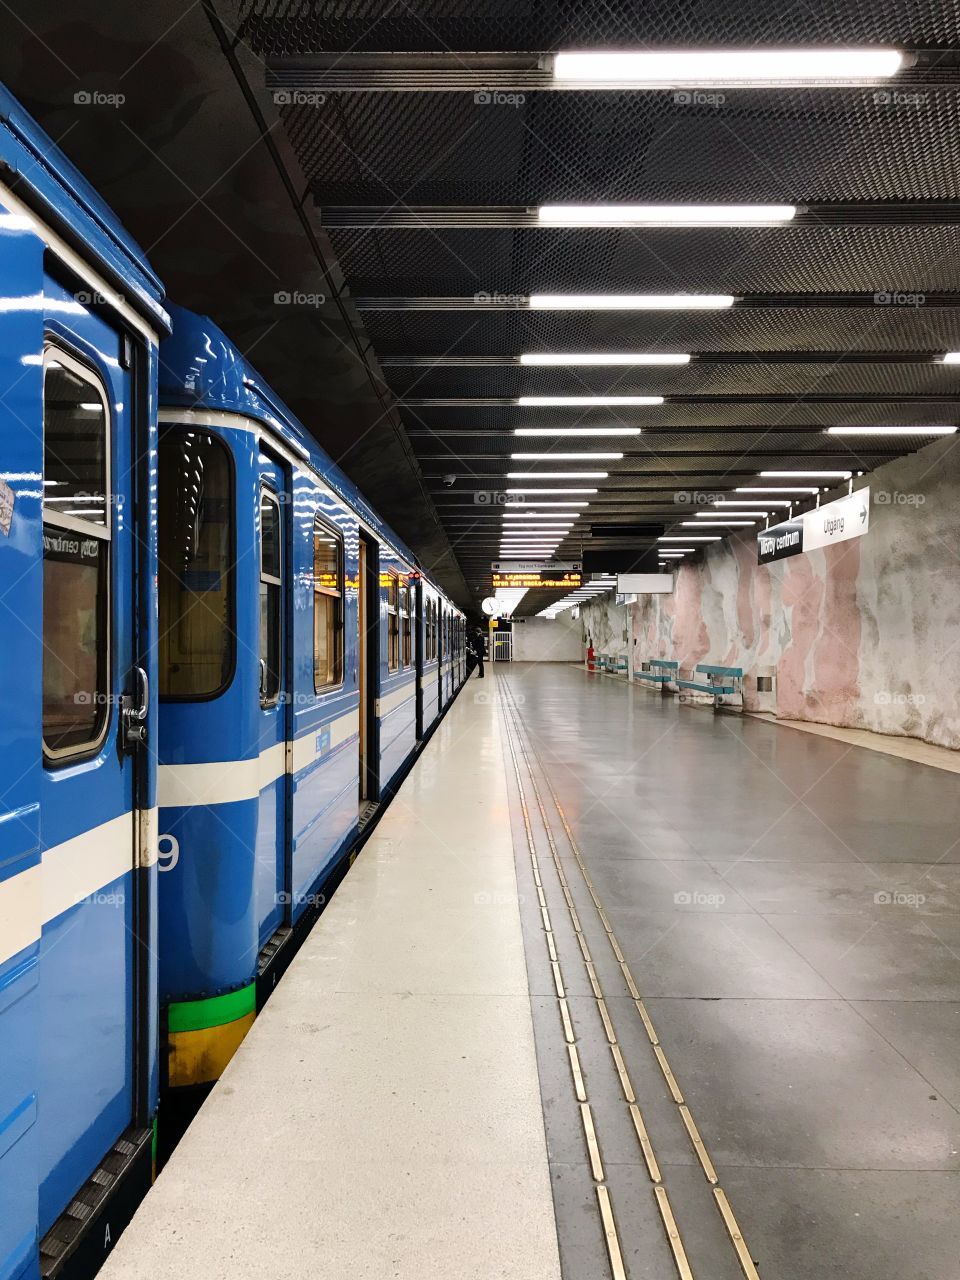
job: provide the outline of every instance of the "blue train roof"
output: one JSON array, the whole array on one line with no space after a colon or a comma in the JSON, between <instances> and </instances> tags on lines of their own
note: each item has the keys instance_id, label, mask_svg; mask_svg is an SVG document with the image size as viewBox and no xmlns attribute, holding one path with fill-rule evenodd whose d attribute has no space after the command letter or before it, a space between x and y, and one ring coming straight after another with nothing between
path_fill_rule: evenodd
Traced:
<instances>
[{"instance_id":1,"label":"blue train roof","mask_svg":"<svg viewBox=\"0 0 960 1280\"><path fill-rule=\"evenodd\" d=\"M302 455L330 487L411 564L420 565L416 556L369 505L363 495L282 402L232 342L211 319L175 305L169 305L173 333L161 343L159 366L159 397L161 405L237 413L263 422Z\"/></svg>"},{"instance_id":2,"label":"blue train roof","mask_svg":"<svg viewBox=\"0 0 960 1280\"><path fill-rule=\"evenodd\" d=\"M169 328L168 316L162 304L163 289L144 254L100 196L4 86L0 84L0 164L8 171L2 178L13 193L109 280L132 306L145 315L163 332Z\"/></svg>"}]
</instances>

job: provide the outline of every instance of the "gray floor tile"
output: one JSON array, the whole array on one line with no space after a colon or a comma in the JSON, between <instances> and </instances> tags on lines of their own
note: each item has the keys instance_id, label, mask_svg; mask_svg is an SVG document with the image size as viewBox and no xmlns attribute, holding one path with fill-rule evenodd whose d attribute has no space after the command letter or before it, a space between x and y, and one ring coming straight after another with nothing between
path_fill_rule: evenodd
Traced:
<instances>
[{"instance_id":1,"label":"gray floor tile","mask_svg":"<svg viewBox=\"0 0 960 1280\"><path fill-rule=\"evenodd\" d=\"M905 863L799 863L736 861L712 861L711 865L722 879L755 909L764 914L865 915L882 918L896 910L935 915L960 914L960 866Z\"/></svg>"},{"instance_id":2,"label":"gray floor tile","mask_svg":"<svg viewBox=\"0 0 960 1280\"><path fill-rule=\"evenodd\" d=\"M955 1107L960 1108L960 1003L924 1001L867 1001L854 1003L854 1007L931 1085L944 1099Z\"/></svg>"},{"instance_id":3,"label":"gray floor tile","mask_svg":"<svg viewBox=\"0 0 960 1280\"><path fill-rule=\"evenodd\" d=\"M672 996L714 999L725 997L809 999L828 998L836 992L764 919L754 915L726 913L718 909L657 911L608 906L608 914L639 989L644 996Z\"/></svg>"},{"instance_id":4,"label":"gray floor tile","mask_svg":"<svg viewBox=\"0 0 960 1280\"><path fill-rule=\"evenodd\" d=\"M745 1238L765 1280L823 1280L826 1276L854 1280L954 1280L960 1272L960 1175L951 1173L721 1169L722 1182L736 1211Z\"/></svg>"},{"instance_id":5,"label":"gray floor tile","mask_svg":"<svg viewBox=\"0 0 960 1280\"><path fill-rule=\"evenodd\" d=\"M705 1001L655 999L646 1002L670 1062L716 1164L879 1169L960 1169L960 1116L941 1100L931 1100L931 1087L855 1011L840 1001Z\"/></svg>"},{"instance_id":6,"label":"gray floor tile","mask_svg":"<svg viewBox=\"0 0 960 1280\"><path fill-rule=\"evenodd\" d=\"M830 983L837 993L849 999L960 1000L960 919L955 916L933 916L892 908L874 917L805 915L801 916L769 915L771 925Z\"/></svg>"}]
</instances>

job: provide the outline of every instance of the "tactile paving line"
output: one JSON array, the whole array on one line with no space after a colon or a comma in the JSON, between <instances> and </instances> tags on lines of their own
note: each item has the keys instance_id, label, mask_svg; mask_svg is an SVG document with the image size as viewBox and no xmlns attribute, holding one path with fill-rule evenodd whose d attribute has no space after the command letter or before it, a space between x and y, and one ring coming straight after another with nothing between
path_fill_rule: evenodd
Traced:
<instances>
[{"instance_id":1,"label":"tactile paving line","mask_svg":"<svg viewBox=\"0 0 960 1280\"><path fill-rule=\"evenodd\" d=\"M604 995L575 906L543 800L519 733L519 726L511 704L504 715L512 720L553 862L604 1029L623 1096L632 1117L637 1138L653 1188L655 1201L680 1280L693 1280L693 1275L666 1189L662 1186L660 1169L639 1108ZM627 1280L622 1253L591 1110L583 1078L552 928L544 892L526 797L509 722L506 726L506 738L514 770L541 913L570 1060L574 1088L580 1107L582 1121L612 1273L614 1280Z\"/></svg>"},{"instance_id":2,"label":"tactile paving line","mask_svg":"<svg viewBox=\"0 0 960 1280\"><path fill-rule=\"evenodd\" d=\"M760 1280L760 1276L726 1195L720 1187L717 1172L670 1066L663 1048L591 878L558 796L534 744L526 733L532 757L536 761L559 817L585 885L593 902L607 938L643 1024L649 1041L701 1167L713 1191L714 1199L746 1280ZM502 679L507 690L510 715L517 730L521 753L524 757L534 792L537 797L546 830L550 830L543 808L530 760L523 745L524 728L516 712L516 703L507 680ZM678 1243L680 1232L661 1210L672 1248L674 1248L674 1232ZM559 862L552 836L548 834L555 861ZM678 1271L686 1278L690 1273L683 1270L677 1257Z\"/></svg>"}]
</instances>

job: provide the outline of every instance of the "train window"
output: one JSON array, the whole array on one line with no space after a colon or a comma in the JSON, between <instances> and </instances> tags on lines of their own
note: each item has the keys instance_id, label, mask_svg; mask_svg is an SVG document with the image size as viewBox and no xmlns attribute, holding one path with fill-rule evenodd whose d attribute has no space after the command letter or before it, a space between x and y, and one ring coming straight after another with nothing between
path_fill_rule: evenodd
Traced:
<instances>
[{"instance_id":1,"label":"train window","mask_svg":"<svg viewBox=\"0 0 960 1280\"><path fill-rule=\"evenodd\" d=\"M428 660L434 660L437 654L436 613L436 602L433 600L428 600L427 611L427 651L426 656Z\"/></svg>"},{"instance_id":2,"label":"train window","mask_svg":"<svg viewBox=\"0 0 960 1280\"><path fill-rule=\"evenodd\" d=\"M158 503L159 695L168 699L207 699L223 691L231 680L234 665L233 586L234 507L231 458L225 443L211 432L175 427L161 432L158 455Z\"/></svg>"},{"instance_id":3,"label":"train window","mask_svg":"<svg viewBox=\"0 0 960 1280\"><path fill-rule=\"evenodd\" d=\"M400 604L400 616L402 643L402 664L405 668L411 665L412 655L412 622L411 613L412 609L411 590L408 584L402 583L399 590Z\"/></svg>"},{"instance_id":4,"label":"train window","mask_svg":"<svg viewBox=\"0 0 960 1280\"><path fill-rule=\"evenodd\" d=\"M260 586L260 696L262 705L270 705L278 700L281 683L282 588L281 573L281 524L279 503L275 495L265 488L261 490L260 507L261 547Z\"/></svg>"},{"instance_id":5,"label":"train window","mask_svg":"<svg viewBox=\"0 0 960 1280\"><path fill-rule=\"evenodd\" d=\"M43 388L43 582L42 735L45 754L53 760L89 752L101 743L108 722L110 525L109 505L109 416L104 388L90 371L53 347L45 354Z\"/></svg>"},{"instance_id":6,"label":"train window","mask_svg":"<svg viewBox=\"0 0 960 1280\"><path fill-rule=\"evenodd\" d=\"M316 692L340 684L343 677L343 537L316 515L314 527L314 683Z\"/></svg>"},{"instance_id":7,"label":"train window","mask_svg":"<svg viewBox=\"0 0 960 1280\"><path fill-rule=\"evenodd\" d=\"M396 574L389 574L388 578L387 595L387 612L388 634L387 654L389 671L397 671L399 664L399 583Z\"/></svg>"}]
</instances>

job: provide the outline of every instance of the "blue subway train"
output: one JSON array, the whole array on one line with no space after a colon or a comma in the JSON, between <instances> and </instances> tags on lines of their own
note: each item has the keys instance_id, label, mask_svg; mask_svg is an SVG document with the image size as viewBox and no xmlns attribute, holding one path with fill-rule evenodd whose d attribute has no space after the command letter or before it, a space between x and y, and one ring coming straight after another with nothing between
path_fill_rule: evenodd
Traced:
<instances>
[{"instance_id":1,"label":"blue subway train","mask_svg":"<svg viewBox=\"0 0 960 1280\"><path fill-rule=\"evenodd\" d=\"M466 677L464 617L214 324L168 303L150 265L99 197L15 101L0 88L0 606L2 613L0 760L0 1279L91 1276L151 1182L159 1106L215 1082L351 856Z\"/></svg>"}]
</instances>

